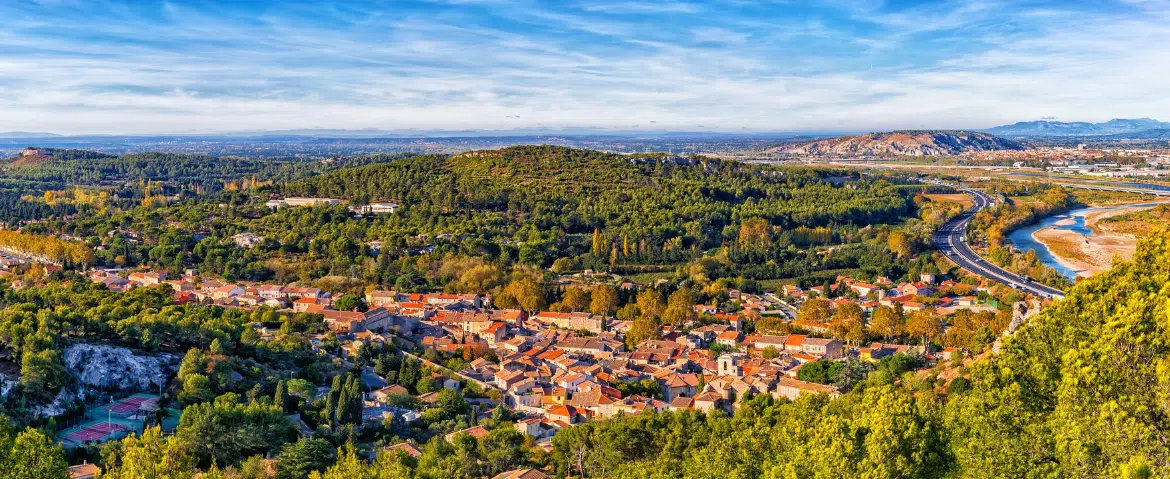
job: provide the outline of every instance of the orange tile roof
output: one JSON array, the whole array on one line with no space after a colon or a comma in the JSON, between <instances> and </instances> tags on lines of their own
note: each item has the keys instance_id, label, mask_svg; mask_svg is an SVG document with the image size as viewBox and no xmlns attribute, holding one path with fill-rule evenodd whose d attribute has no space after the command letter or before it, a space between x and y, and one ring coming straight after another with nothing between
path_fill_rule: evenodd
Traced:
<instances>
[{"instance_id":1,"label":"orange tile roof","mask_svg":"<svg viewBox=\"0 0 1170 479\"><path fill-rule=\"evenodd\" d=\"M70 466L68 472L70 478L79 478L95 476L101 472L100 468L94 464L88 463Z\"/></svg>"},{"instance_id":2,"label":"orange tile roof","mask_svg":"<svg viewBox=\"0 0 1170 479\"><path fill-rule=\"evenodd\" d=\"M401 451L412 457L417 458L422 455L422 451L416 447L408 443L403 442L385 448L386 451Z\"/></svg>"}]
</instances>

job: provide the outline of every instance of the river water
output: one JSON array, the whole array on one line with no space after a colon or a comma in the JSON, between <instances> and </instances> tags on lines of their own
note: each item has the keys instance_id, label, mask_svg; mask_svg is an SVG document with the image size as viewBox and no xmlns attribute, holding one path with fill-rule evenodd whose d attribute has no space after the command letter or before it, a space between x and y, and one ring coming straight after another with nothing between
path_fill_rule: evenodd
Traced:
<instances>
[{"instance_id":1,"label":"river water","mask_svg":"<svg viewBox=\"0 0 1170 479\"><path fill-rule=\"evenodd\" d=\"M1039 260L1044 264L1053 268L1060 273L1075 281L1078 271L1060 264L1046 246L1042 243L1033 239L1032 234L1038 230L1052 226L1065 220L1072 219L1072 223L1054 226L1058 229L1069 230L1084 236L1091 236L1094 232L1085 225L1086 215L1094 212L1136 207L1155 206L1159 203L1150 203L1146 204L1137 204L1077 209L1061 214L1045 218L1035 224L1015 230L1008 235L1008 240L1020 251L1034 250Z\"/></svg>"}]
</instances>

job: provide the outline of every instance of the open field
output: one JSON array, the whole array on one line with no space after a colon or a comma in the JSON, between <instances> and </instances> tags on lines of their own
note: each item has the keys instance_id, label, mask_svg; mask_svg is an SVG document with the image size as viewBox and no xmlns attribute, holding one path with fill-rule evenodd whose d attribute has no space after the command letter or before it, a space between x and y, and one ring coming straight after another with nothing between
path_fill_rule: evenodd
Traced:
<instances>
[{"instance_id":1,"label":"open field","mask_svg":"<svg viewBox=\"0 0 1170 479\"><path fill-rule=\"evenodd\" d=\"M782 286L787 285L795 284L802 278L775 278L759 280L757 282L763 291L778 291ZM853 268L838 269L819 271L809 276L831 278L839 275L856 276L861 270Z\"/></svg>"},{"instance_id":2,"label":"open field","mask_svg":"<svg viewBox=\"0 0 1170 479\"><path fill-rule=\"evenodd\" d=\"M1130 234L1141 238L1149 235L1170 223L1170 204L1166 204L1156 207L1131 210L1124 213L1103 218L1095 224L1094 230L1099 231Z\"/></svg>"},{"instance_id":3,"label":"open field","mask_svg":"<svg viewBox=\"0 0 1170 479\"><path fill-rule=\"evenodd\" d=\"M1094 190L1072 189L1065 189L1071 192L1077 202L1091 206L1110 206L1141 203L1146 203L1159 201L1158 197L1154 195L1150 195L1126 192L1098 191Z\"/></svg>"},{"instance_id":4,"label":"open field","mask_svg":"<svg viewBox=\"0 0 1170 479\"><path fill-rule=\"evenodd\" d=\"M624 276L625 279L631 282L642 285L652 285L659 280L668 279L674 276L674 272L670 271L665 271L663 272L652 272L631 274Z\"/></svg>"},{"instance_id":5,"label":"open field","mask_svg":"<svg viewBox=\"0 0 1170 479\"><path fill-rule=\"evenodd\" d=\"M961 204L965 208L969 208L973 206L974 202L970 195L963 193L939 194L926 194L925 196L932 201L943 202L949 202Z\"/></svg>"},{"instance_id":6,"label":"open field","mask_svg":"<svg viewBox=\"0 0 1170 479\"><path fill-rule=\"evenodd\" d=\"M1008 199L1012 204L1018 207L1028 205L1035 207L1043 206L1045 204L1043 202L1038 200L1035 196L1009 196Z\"/></svg>"}]
</instances>

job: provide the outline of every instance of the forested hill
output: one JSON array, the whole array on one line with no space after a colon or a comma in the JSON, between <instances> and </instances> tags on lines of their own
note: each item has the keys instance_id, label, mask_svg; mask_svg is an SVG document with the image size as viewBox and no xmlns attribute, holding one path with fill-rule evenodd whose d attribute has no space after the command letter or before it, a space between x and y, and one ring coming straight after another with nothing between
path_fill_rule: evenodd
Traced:
<instances>
[{"instance_id":1,"label":"forested hill","mask_svg":"<svg viewBox=\"0 0 1170 479\"><path fill-rule=\"evenodd\" d=\"M1165 230L1142 242L1132 262L1121 263L1109 271L1078 282L1064 299L1037 316L994 360L976 367L973 374L975 389L951 408L953 450L965 468L964 475L975 477L994 470L1000 477L1167 477L1170 472L1170 321L1170 234Z\"/></svg>"},{"instance_id":2,"label":"forested hill","mask_svg":"<svg viewBox=\"0 0 1170 479\"><path fill-rule=\"evenodd\" d=\"M0 162L3 177L13 179L48 183L58 188L65 186L111 184L142 180L165 181L183 184L198 184L215 187L227 181L253 177L277 181L301 178L339 167L365 164L397 158L401 155L378 155L325 161L294 159L285 160L226 157L165 153L138 153L119 156L84 150L41 148L28 148L17 156Z\"/></svg>"},{"instance_id":3,"label":"forested hill","mask_svg":"<svg viewBox=\"0 0 1170 479\"><path fill-rule=\"evenodd\" d=\"M336 171L279 187L282 194L339 197L359 202L392 201L436 215L488 215L498 221L525 222L544 228L559 225L567 232L590 232L595 228L615 227L633 235L629 229L659 231L658 237L675 237L684 232L704 239L703 244L719 244L721 229L743 218L762 217L781 227L888 223L897 221L911 206L899 189L883 181L860 180L839 187L821 179L828 172L760 167L732 161L654 156L640 158L552 146L523 146L500 150L469 152L454 156L419 156L392 162Z\"/></svg>"}]
</instances>

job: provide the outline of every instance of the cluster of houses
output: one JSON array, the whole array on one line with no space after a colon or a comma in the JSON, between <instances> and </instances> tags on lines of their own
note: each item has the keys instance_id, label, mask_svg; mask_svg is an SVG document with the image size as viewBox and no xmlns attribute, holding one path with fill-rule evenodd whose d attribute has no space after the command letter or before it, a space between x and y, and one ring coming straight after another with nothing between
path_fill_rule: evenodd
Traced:
<instances>
[{"instance_id":1,"label":"cluster of houses","mask_svg":"<svg viewBox=\"0 0 1170 479\"><path fill-rule=\"evenodd\" d=\"M822 328L806 328L807 334L769 335L745 333L741 313L780 314L790 319L799 303L823 292L819 286L807 292L794 287L783 288L784 297L731 292L741 314L729 314L709 305L695 305L695 309L716 321L686 330L664 327L659 338L628 347L624 337L632 324L589 313L526 312L515 310L492 310L484 304L452 310L439 307L432 313L421 312L418 297L390 292L371 292L366 301L401 312L412 311L417 318L410 329L397 332L427 348L454 354L467 348L494 353L474 360L458 376L499 389L508 408L527 414L514 427L540 440L549 438L561 428L593 419L653 410L733 410L747 397L763 394L794 399L803 394L839 395L837 387L798 380L798 369L809 362L850 358L872 361L900 353L945 360L962 351L951 348L936 353L921 346L873 343L851 348L837 339L815 336L825 332ZM842 276L832 287L842 296L833 301L834 307L852 300L869 312L881 305L899 305L910 312L938 290L965 291L970 287L924 275L918 281L896 284L882 280L873 285ZM992 308L980 305L974 296L931 298L932 305L944 314L963 308ZM657 384L657 396L643 395L647 381ZM729 352L715 356L710 347L716 343Z\"/></svg>"},{"instance_id":2,"label":"cluster of houses","mask_svg":"<svg viewBox=\"0 0 1170 479\"><path fill-rule=\"evenodd\" d=\"M165 272L133 272L123 276L120 271L95 270L90 278L117 290L164 284L172 286L175 303L192 302L242 308L265 306L286 310L320 314L341 342L341 355L355 354L364 343L404 340L451 355L473 350L475 357L464 370L435 377L449 387L458 389L460 382L475 382L485 389L498 389L504 405L525 415L514 427L540 441L548 441L559 429L596 418L663 410L732 411L747 398L763 394L794 399L803 394L839 395L837 387L798 380L798 369L810 362L853 358L875 361L892 354L909 353L938 357L921 347L877 343L852 348L833 338L817 337L824 331L813 327L796 328L810 334L766 335L745 332L743 316L777 314L794 323L796 306L824 292L818 286L807 291L787 285L777 294L757 295L733 291L729 294L737 306L732 314L712 305L694 305L705 321L680 328L663 327L658 338L629 347L625 339L632 323L586 312L535 312L492 308L490 297L482 294L410 293L376 290L365 293L366 311L337 311L333 294L316 288L261 284L235 284L183 275L171 279ZM883 281L871 284L842 277L832 286L837 294L833 307L852 300L868 311L884 304L898 304L909 311L938 288L962 289L924 274L918 282L895 284ZM407 390L391 384L370 395L370 420L378 420L386 414L399 413L391 404L390 397ZM950 298L942 308L977 307L972 296Z\"/></svg>"},{"instance_id":3,"label":"cluster of houses","mask_svg":"<svg viewBox=\"0 0 1170 479\"><path fill-rule=\"evenodd\" d=\"M943 317L962 309L979 311L984 310L991 311L996 309L993 305L980 304L978 297L972 294L985 288L956 282L952 280L937 281L934 275L925 273L920 275L919 281L894 283L883 277L872 283L862 282L846 276L838 276L837 281L829 286L834 297L831 307L835 309L843 303L852 302L858 304L867 314L882 306L899 307L905 312L915 312L932 306ZM780 292L792 301L798 304L814 297L826 297L825 286L816 286L806 290L794 285L783 285ZM942 295L936 295L937 292L946 292Z\"/></svg>"},{"instance_id":4,"label":"cluster of houses","mask_svg":"<svg viewBox=\"0 0 1170 479\"><path fill-rule=\"evenodd\" d=\"M315 287L299 287L270 284L232 283L213 279L196 277L192 271L171 279L164 271L130 272L107 269L95 269L88 274L92 281L104 284L112 291L125 291L138 287L149 287L167 284L172 288L174 304L195 303L237 308L253 308L264 307L301 313L320 313L331 330L340 333L353 333L372 330L411 329L414 321L435 315L441 309L445 311L482 307L487 299L478 295L420 294L401 295L391 302L380 296L381 291L368 294L369 308L365 311L348 311L334 309L335 296L331 293Z\"/></svg>"},{"instance_id":5,"label":"cluster of houses","mask_svg":"<svg viewBox=\"0 0 1170 479\"><path fill-rule=\"evenodd\" d=\"M744 335L743 322L737 315L720 315L727 320L685 331L666 329L659 339L644 342L631 349L624 342L629 323L590 313L528 312L477 307L437 305L433 313L424 312L418 296L377 290L366 295L369 305L416 315L411 327L395 333L427 348L454 354L466 349L489 353L471 361L465 370L454 372L460 379L498 390L506 406L526 415L514 423L517 430L544 442L562 428L592 419L652 411L691 409L702 411L732 410L745 399L761 393L790 398L809 393L838 395L836 387L797 380L796 372L805 362L843 358L847 352L839 340L796 335L782 336ZM362 342L389 339L367 332L342 348L355 352ZM718 342L735 348L735 352L715 356L708 347ZM760 351L774 346L776 354L766 360ZM657 384L656 391L646 391L648 382ZM623 394L634 384L637 391Z\"/></svg>"},{"instance_id":6,"label":"cluster of houses","mask_svg":"<svg viewBox=\"0 0 1170 479\"><path fill-rule=\"evenodd\" d=\"M497 390L504 406L523 415L513 426L546 447L559 429L597 418L664 410L731 411L744 400L759 393L791 398L807 393L838 395L836 387L800 381L795 371L805 362L844 357L845 349L840 341L799 335L781 336L745 335L740 317L718 313L721 321L685 331L665 329L661 337L629 348L624 339L630 323L585 312L562 313L546 311L530 314L526 311L491 308L490 298L482 295L428 294L370 291L364 297L371 311L389 318L386 322L344 327L329 319L346 312L328 313L325 318L341 342L341 356L356 355L364 344L406 340L448 354L476 351L464 370L432 373L441 386L458 390L461 383L474 382L483 390ZM392 384L377 388L367 397L366 414L371 421L381 421L390 414L398 414L409 420L419 416L395 407L394 395L408 394L407 388ZM718 342L732 346L735 352L715 356L708 347ZM417 403L434 403L437 391L416 396ZM481 425L450 434L488 434ZM776 345L778 354L766 360L759 351ZM418 449L408 443L392 446L410 454Z\"/></svg>"}]
</instances>

